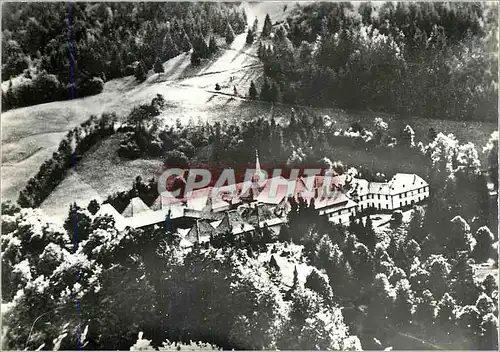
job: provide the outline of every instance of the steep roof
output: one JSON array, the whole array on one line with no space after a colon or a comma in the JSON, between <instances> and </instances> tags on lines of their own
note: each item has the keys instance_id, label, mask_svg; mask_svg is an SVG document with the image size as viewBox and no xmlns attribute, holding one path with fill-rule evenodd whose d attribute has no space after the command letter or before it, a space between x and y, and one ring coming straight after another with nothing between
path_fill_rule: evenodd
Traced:
<instances>
[{"instance_id":1,"label":"steep roof","mask_svg":"<svg viewBox=\"0 0 500 352\"><path fill-rule=\"evenodd\" d=\"M295 190L295 184L291 184L283 177L279 176L267 180L263 189L259 193L256 200L262 203L268 204L272 204L276 205L283 201L284 198L294 194Z\"/></svg>"},{"instance_id":2,"label":"steep roof","mask_svg":"<svg viewBox=\"0 0 500 352\"><path fill-rule=\"evenodd\" d=\"M352 196L355 191L357 193L358 197L364 196L368 194L369 192L369 183L367 180L363 179L352 178L351 183L351 187L349 191L348 192L348 196Z\"/></svg>"},{"instance_id":3,"label":"steep roof","mask_svg":"<svg viewBox=\"0 0 500 352\"><path fill-rule=\"evenodd\" d=\"M374 182L370 182L369 185L369 193L374 194L384 195L388 195L392 193L391 192L390 186L388 183Z\"/></svg>"},{"instance_id":4,"label":"steep roof","mask_svg":"<svg viewBox=\"0 0 500 352\"><path fill-rule=\"evenodd\" d=\"M174 219L183 217L185 208L178 204L173 204L165 207L165 208L155 211L150 211L144 212L127 219L129 225L134 228L139 228L151 225L163 223L170 211L170 219Z\"/></svg>"},{"instance_id":5,"label":"steep roof","mask_svg":"<svg viewBox=\"0 0 500 352\"><path fill-rule=\"evenodd\" d=\"M348 202L348 198L342 193L340 192L334 192L332 196L326 197L316 198L314 202L315 209L324 209L322 208L340 205Z\"/></svg>"},{"instance_id":6,"label":"steep roof","mask_svg":"<svg viewBox=\"0 0 500 352\"><path fill-rule=\"evenodd\" d=\"M211 235L215 235L216 231L215 230L208 220L202 219L196 221L195 225L190 229L185 238L187 240L193 243L197 242L201 243L209 241Z\"/></svg>"},{"instance_id":7,"label":"steep roof","mask_svg":"<svg viewBox=\"0 0 500 352\"><path fill-rule=\"evenodd\" d=\"M248 232L255 230L254 226L251 225L245 222L241 222L243 223L238 224L238 226L234 226L232 231L233 235L236 235Z\"/></svg>"},{"instance_id":8,"label":"steep roof","mask_svg":"<svg viewBox=\"0 0 500 352\"><path fill-rule=\"evenodd\" d=\"M112 217L115 221L115 226L117 230L122 231L127 225L127 221L111 204L107 203L103 204L102 204L99 210L96 214L95 217L103 216L107 215Z\"/></svg>"},{"instance_id":9,"label":"steep roof","mask_svg":"<svg viewBox=\"0 0 500 352\"><path fill-rule=\"evenodd\" d=\"M230 231L232 227L231 222L231 220L229 216L229 212L225 212L225 213L222 219L219 224L218 223L216 229L217 233L224 233Z\"/></svg>"},{"instance_id":10,"label":"steep roof","mask_svg":"<svg viewBox=\"0 0 500 352\"><path fill-rule=\"evenodd\" d=\"M129 204L128 205L122 213L123 217L131 217L147 211L151 211L151 209L138 197L136 197L131 199Z\"/></svg>"},{"instance_id":11,"label":"steep roof","mask_svg":"<svg viewBox=\"0 0 500 352\"><path fill-rule=\"evenodd\" d=\"M419 176L414 174L397 173L390 181L389 183L392 194L396 194L420 188L428 185L428 183Z\"/></svg>"}]
</instances>

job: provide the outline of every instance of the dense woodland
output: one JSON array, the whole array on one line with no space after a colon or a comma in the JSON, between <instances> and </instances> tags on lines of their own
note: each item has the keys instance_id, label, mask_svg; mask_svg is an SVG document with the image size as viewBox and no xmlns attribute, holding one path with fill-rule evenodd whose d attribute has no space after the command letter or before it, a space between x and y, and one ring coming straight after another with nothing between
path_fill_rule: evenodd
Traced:
<instances>
[{"instance_id":1,"label":"dense woodland","mask_svg":"<svg viewBox=\"0 0 500 352\"><path fill-rule=\"evenodd\" d=\"M264 100L280 100L289 103L380 111L398 114L443 119L495 121L497 117L498 73L497 12L495 7L481 3L415 3L405 2L377 4L368 2L355 5L347 3L318 3L305 6L293 13L285 22L262 32L259 43L259 56L264 65L264 71L269 81L263 84ZM269 96L269 87L279 91Z\"/></svg>"},{"instance_id":2,"label":"dense woodland","mask_svg":"<svg viewBox=\"0 0 500 352\"><path fill-rule=\"evenodd\" d=\"M238 8L238 4L226 3L171 3L96 3L81 2L77 3L9 3L2 7L2 80L5 81L24 73L24 81L18 85L11 85L2 98L3 109L83 96L102 92L104 81L127 75L135 75L139 81L143 81L148 70L153 69L156 61L163 62L184 52L201 47L203 42L208 48L210 38L227 36L228 31L238 34L244 31L246 24L246 14ZM201 58L208 57L203 52Z\"/></svg>"}]
</instances>

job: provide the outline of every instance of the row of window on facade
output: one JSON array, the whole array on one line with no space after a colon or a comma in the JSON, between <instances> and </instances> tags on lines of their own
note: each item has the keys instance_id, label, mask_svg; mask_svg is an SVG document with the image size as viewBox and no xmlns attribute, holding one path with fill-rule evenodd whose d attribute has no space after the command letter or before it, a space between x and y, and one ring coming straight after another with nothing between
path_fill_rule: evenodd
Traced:
<instances>
[{"instance_id":1,"label":"row of window on facade","mask_svg":"<svg viewBox=\"0 0 500 352\"><path fill-rule=\"evenodd\" d=\"M355 215L356 209L354 206L353 208L345 209L336 211L330 214L330 219L334 218L335 216L339 216L343 214L346 214L351 213L351 215ZM365 207L364 205L360 205L360 209L361 211L366 209L373 208L380 210L382 210L383 209L381 204L375 205L375 203L370 203ZM400 206L404 206L413 205L415 204L415 200L410 200L412 201L406 200L408 201L401 202ZM423 201L426 197L419 197L416 199L416 203L417 202ZM388 210L389 208L389 204L385 204L385 209ZM341 223L341 218L339 218L337 222Z\"/></svg>"},{"instance_id":2,"label":"row of window on facade","mask_svg":"<svg viewBox=\"0 0 500 352\"><path fill-rule=\"evenodd\" d=\"M425 188L421 188L415 191L404 192L404 193L399 194L399 199L413 195L414 193L412 192L416 192L415 194L418 194L426 192L428 189L428 187L423 187ZM366 199L376 199L375 196L377 196L377 200L381 200L381 195L368 194L370 195L362 196L361 196L360 200L362 201ZM389 200L389 195L385 195L385 200Z\"/></svg>"}]
</instances>

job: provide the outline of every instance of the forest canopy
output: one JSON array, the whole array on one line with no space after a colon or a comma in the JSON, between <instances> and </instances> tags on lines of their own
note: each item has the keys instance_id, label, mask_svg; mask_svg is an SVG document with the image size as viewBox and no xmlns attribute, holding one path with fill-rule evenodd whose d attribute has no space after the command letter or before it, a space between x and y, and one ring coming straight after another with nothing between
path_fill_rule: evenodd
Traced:
<instances>
[{"instance_id":1,"label":"forest canopy","mask_svg":"<svg viewBox=\"0 0 500 352\"><path fill-rule=\"evenodd\" d=\"M496 121L498 96L497 17L494 8L484 3L410 3L404 2L379 4L366 2L361 4L339 3L317 3L305 6L296 11L283 23L273 28L274 34L272 41L264 40L260 42L259 55L264 65L264 74L278 84L283 102L366 110L383 111L402 115L444 119Z\"/></svg>"},{"instance_id":2,"label":"forest canopy","mask_svg":"<svg viewBox=\"0 0 500 352\"><path fill-rule=\"evenodd\" d=\"M67 3L4 3L2 14L2 76L4 81L24 73L28 81L20 87L9 87L2 100L4 109L95 94L101 91L106 80L133 74L138 66L147 70L152 69L158 57L163 62L183 52L188 52L199 38L208 41L209 35L224 36L229 25L236 34L242 33L246 25L246 15L237 4L176 2L152 3L96 3L82 2L66 4ZM52 93L43 95L34 94L42 85L39 80L50 80ZM74 91L70 91L73 82Z\"/></svg>"}]
</instances>

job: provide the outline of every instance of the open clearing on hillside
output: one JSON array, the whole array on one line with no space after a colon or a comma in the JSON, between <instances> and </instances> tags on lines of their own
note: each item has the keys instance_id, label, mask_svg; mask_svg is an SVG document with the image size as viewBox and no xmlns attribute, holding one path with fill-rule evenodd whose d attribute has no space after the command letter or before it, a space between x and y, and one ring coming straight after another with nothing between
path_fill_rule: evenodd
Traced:
<instances>
[{"instance_id":1,"label":"open clearing on hillside","mask_svg":"<svg viewBox=\"0 0 500 352\"><path fill-rule=\"evenodd\" d=\"M247 92L251 80L261 75L260 64L255 56L256 46L249 47L245 45L246 32L237 36L229 49L222 52L216 59L197 68L190 67L190 54L182 54L164 63L165 73L161 75L154 74L150 71L146 81L138 85L134 77L127 77L106 82L103 92L97 95L73 100L47 103L8 111L2 114L2 147L5 154L2 155L2 178L1 191L3 199L15 200L29 178L35 175L40 165L56 151L59 143L66 133L86 120L93 114L98 116L105 112L114 112L120 117L126 116L134 106L148 102L158 94L162 94L170 107L164 113L166 123L174 121L178 118L183 122L187 122L191 117L195 119L220 119L217 113L232 107L237 108L241 100L210 92L218 82L224 89L220 92L232 94L234 84L241 96ZM257 17L262 27L266 13L270 14L274 21L281 21L296 6L294 3L273 2L267 3L242 4L248 16L249 24ZM282 11L286 3L288 11Z\"/></svg>"}]
</instances>

